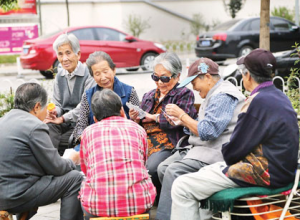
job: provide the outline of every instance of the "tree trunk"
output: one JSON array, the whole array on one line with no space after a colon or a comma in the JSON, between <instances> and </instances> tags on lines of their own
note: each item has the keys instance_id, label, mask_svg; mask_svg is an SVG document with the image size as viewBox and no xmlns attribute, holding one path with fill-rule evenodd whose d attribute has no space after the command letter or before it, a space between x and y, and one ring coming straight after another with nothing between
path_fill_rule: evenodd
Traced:
<instances>
[{"instance_id":1,"label":"tree trunk","mask_svg":"<svg viewBox=\"0 0 300 220\"><path fill-rule=\"evenodd\" d=\"M70 25L69 12L69 4L68 0L66 0L66 4L67 14L67 24L69 28Z\"/></svg>"},{"instance_id":2,"label":"tree trunk","mask_svg":"<svg viewBox=\"0 0 300 220\"><path fill-rule=\"evenodd\" d=\"M260 32L259 47L263 49L270 50L270 27L269 29L270 23L270 0L261 0L261 4L260 21Z\"/></svg>"}]
</instances>

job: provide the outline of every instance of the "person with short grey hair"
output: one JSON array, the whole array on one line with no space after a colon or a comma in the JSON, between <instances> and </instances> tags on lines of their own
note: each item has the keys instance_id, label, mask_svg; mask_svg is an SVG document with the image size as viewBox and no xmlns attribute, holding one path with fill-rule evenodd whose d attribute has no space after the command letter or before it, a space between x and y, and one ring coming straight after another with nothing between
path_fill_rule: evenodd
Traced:
<instances>
[{"instance_id":1,"label":"person with short grey hair","mask_svg":"<svg viewBox=\"0 0 300 220\"><path fill-rule=\"evenodd\" d=\"M95 117L98 121L100 121L105 118L112 116L120 116L120 111L122 107L122 103L120 98L116 93L111 90L107 89L103 89L102 92L98 91L93 95L92 99L92 103L91 107Z\"/></svg>"},{"instance_id":2,"label":"person with short grey hair","mask_svg":"<svg viewBox=\"0 0 300 220\"><path fill-rule=\"evenodd\" d=\"M86 60L86 64L90 72L90 75L93 77L96 84L95 86L89 89L84 93L81 101L81 105L79 118L75 128L73 132L73 144L76 145L75 150L79 150L81 137L84 129L95 122L93 116L93 112L91 111L92 97L96 91L100 91L104 89L109 89L113 91L118 94L121 99L125 114L129 119L129 110L126 104L127 102L137 106L139 105L139 99L136 91L133 86L128 85L120 81L116 76L116 66L110 56L106 53L102 51L97 51L91 54L90 54L88 59Z\"/></svg>"},{"instance_id":3,"label":"person with short grey hair","mask_svg":"<svg viewBox=\"0 0 300 220\"><path fill-rule=\"evenodd\" d=\"M71 34L62 34L53 42L53 48L56 52L58 60L63 68L59 69L54 81L53 96L52 100L56 107L55 111L48 112L47 118L45 121L49 126L49 133L54 146L59 150L60 154L63 154L64 150L68 147L69 138L73 131L79 116L80 108L80 103L82 96L86 90L92 87L95 83L93 79L89 74L88 68L80 62L81 54L79 41L75 35Z\"/></svg>"},{"instance_id":4,"label":"person with short grey hair","mask_svg":"<svg viewBox=\"0 0 300 220\"><path fill-rule=\"evenodd\" d=\"M20 109L29 112L33 110L36 104L36 103L40 103L41 109L45 109L47 102L47 93L44 88L34 83L26 83L21 86L19 86L14 98L14 109Z\"/></svg>"},{"instance_id":5,"label":"person with short grey hair","mask_svg":"<svg viewBox=\"0 0 300 220\"><path fill-rule=\"evenodd\" d=\"M111 217L130 216L144 213L149 211L154 201L156 193L145 166L147 159L147 135L145 131L142 127L131 120L127 119L120 96L110 89L104 88L100 91L93 93L91 106L95 123L87 127L82 134L81 147L80 151L81 169L86 177L82 184L80 192L80 197L85 220L89 220L92 217Z\"/></svg>"},{"instance_id":6,"label":"person with short grey hair","mask_svg":"<svg viewBox=\"0 0 300 220\"><path fill-rule=\"evenodd\" d=\"M71 46L73 52L77 55L80 50L80 46L79 41L75 35L73 34L69 34L65 33L67 34L62 34L54 41L53 45L53 49L58 55L59 47L63 45L68 44Z\"/></svg>"},{"instance_id":7,"label":"person with short grey hair","mask_svg":"<svg viewBox=\"0 0 300 220\"><path fill-rule=\"evenodd\" d=\"M147 132L149 146L147 166L153 182L156 187L159 196L161 185L157 173L157 168L160 163L170 156L172 151L181 137L184 136L183 126L173 126L168 122L164 113L166 105L172 103L176 104L186 111L192 118L197 118L197 112L194 106L194 94L189 88L178 88L178 83L182 69L182 65L178 56L172 52L165 52L156 57L153 63L154 71L151 76L156 84L157 88L152 90L144 95L142 100L141 107L146 113L145 118L139 118L137 111L131 109L129 113L131 118L142 125ZM187 145L186 141L183 146Z\"/></svg>"},{"instance_id":8,"label":"person with short grey hair","mask_svg":"<svg viewBox=\"0 0 300 220\"><path fill-rule=\"evenodd\" d=\"M0 179L0 210L5 210L11 213L19 213L28 212L28 220L36 213L36 209L40 206L48 205L61 199L60 219L65 220L70 219L79 220L83 220L83 215L80 205L80 201L77 199L83 177L79 172L75 170L75 163L79 163L79 153L75 152L70 155L69 159L62 158L54 147L48 133L48 126L43 121L47 114L47 93L43 87L36 83L24 83L17 88L14 100L14 108L3 116L0 120L0 141L1 145L0 150Z\"/></svg>"},{"instance_id":9,"label":"person with short grey hair","mask_svg":"<svg viewBox=\"0 0 300 220\"><path fill-rule=\"evenodd\" d=\"M170 71L170 72L174 79L175 78L179 76L182 70L182 64L178 56L174 53L169 52L167 53L163 53L156 57L153 63L153 65L154 67L160 64L161 65L167 70Z\"/></svg>"},{"instance_id":10,"label":"person with short grey hair","mask_svg":"<svg viewBox=\"0 0 300 220\"><path fill-rule=\"evenodd\" d=\"M86 64L89 70L91 76L93 77L94 75L92 68L93 65L95 65L100 62L104 60L107 62L110 69L115 70L116 66L109 55L106 53L102 51L97 51L89 55L89 57L86 61Z\"/></svg>"}]
</instances>

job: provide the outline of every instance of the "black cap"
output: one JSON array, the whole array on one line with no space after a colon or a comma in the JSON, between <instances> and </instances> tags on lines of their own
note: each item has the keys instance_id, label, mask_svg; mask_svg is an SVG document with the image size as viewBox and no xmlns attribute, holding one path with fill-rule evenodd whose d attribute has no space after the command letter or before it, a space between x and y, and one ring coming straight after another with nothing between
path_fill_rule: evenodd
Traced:
<instances>
[{"instance_id":1,"label":"black cap","mask_svg":"<svg viewBox=\"0 0 300 220\"><path fill-rule=\"evenodd\" d=\"M274 72L276 64L276 60L273 54L269 51L262 49L259 49L259 48L252 51L246 56L242 57L237 60L237 64L240 65L240 64L244 64L249 71L253 74L258 76L267 77L271 77L272 72Z\"/></svg>"}]
</instances>

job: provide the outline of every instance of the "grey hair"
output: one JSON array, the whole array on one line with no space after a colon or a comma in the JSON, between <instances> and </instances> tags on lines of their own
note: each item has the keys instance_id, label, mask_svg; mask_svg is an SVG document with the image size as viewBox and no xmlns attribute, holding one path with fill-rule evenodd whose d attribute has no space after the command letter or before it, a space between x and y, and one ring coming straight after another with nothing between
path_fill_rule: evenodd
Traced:
<instances>
[{"instance_id":1,"label":"grey hair","mask_svg":"<svg viewBox=\"0 0 300 220\"><path fill-rule=\"evenodd\" d=\"M109 67L113 70L114 70L116 66L109 55L106 53L102 51L97 51L89 55L88 59L86 60L86 64L89 70L91 76L93 76L93 73L91 67L96 64L100 62L101 61L107 61L109 65Z\"/></svg>"},{"instance_id":2,"label":"grey hair","mask_svg":"<svg viewBox=\"0 0 300 220\"><path fill-rule=\"evenodd\" d=\"M78 38L73 34L70 33L70 34L65 33L58 36L56 40L55 40L53 44L53 48L55 51L57 55L58 53L58 48L63 45L68 44L71 46L73 52L77 54L80 50L80 46Z\"/></svg>"},{"instance_id":3,"label":"grey hair","mask_svg":"<svg viewBox=\"0 0 300 220\"><path fill-rule=\"evenodd\" d=\"M33 110L35 105L39 102L43 110L46 106L47 102L47 93L45 89L43 87L36 83L24 83L19 86L16 91L14 99L14 108L16 109L20 109L29 112Z\"/></svg>"},{"instance_id":4,"label":"grey hair","mask_svg":"<svg viewBox=\"0 0 300 220\"><path fill-rule=\"evenodd\" d=\"M103 90L95 92L93 96L92 95L91 107L93 114L96 118L99 121L105 118L107 118L113 116L120 116L120 111L122 107L122 105L121 98L113 91L109 89L103 89Z\"/></svg>"},{"instance_id":5,"label":"grey hair","mask_svg":"<svg viewBox=\"0 0 300 220\"><path fill-rule=\"evenodd\" d=\"M239 66L238 64L239 72L240 70L241 74L246 75L248 71L250 74L250 75L253 79L255 81L259 84L260 84L267 81L271 81L272 79L271 75L270 77L267 77L255 75L254 73L250 73L252 72L248 69L246 67L244 64L240 64Z\"/></svg>"},{"instance_id":6,"label":"grey hair","mask_svg":"<svg viewBox=\"0 0 300 220\"><path fill-rule=\"evenodd\" d=\"M165 52L167 53L162 53L158 56L155 59L153 63L153 68L160 64L167 70L170 71L174 78L175 78L181 73L182 69L182 64L179 58L175 53L171 52Z\"/></svg>"}]
</instances>

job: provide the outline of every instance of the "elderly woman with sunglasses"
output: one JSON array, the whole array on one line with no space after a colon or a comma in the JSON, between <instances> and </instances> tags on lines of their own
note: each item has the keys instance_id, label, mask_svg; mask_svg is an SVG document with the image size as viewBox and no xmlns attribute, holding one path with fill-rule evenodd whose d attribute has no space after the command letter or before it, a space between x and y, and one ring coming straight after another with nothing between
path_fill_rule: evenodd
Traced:
<instances>
[{"instance_id":1,"label":"elderly woman with sunglasses","mask_svg":"<svg viewBox=\"0 0 300 220\"><path fill-rule=\"evenodd\" d=\"M130 118L143 126L147 133L148 145L148 160L146 165L153 182L156 187L158 196L161 186L157 174L157 168L159 164L171 155L172 150L176 145L179 140L184 134L182 126L174 126L170 125L165 117L166 116L163 112L166 105L172 103L177 105L193 118L197 118L197 112L194 106L194 95L192 91L187 88L177 88L178 83L182 69L182 65L180 60L175 53L166 52L168 53L163 53L154 59L154 71L151 77L155 81L157 88L152 90L144 95L142 100L141 107L146 113L146 115L142 120L138 116L138 111L131 109L129 112Z\"/></svg>"}]
</instances>

